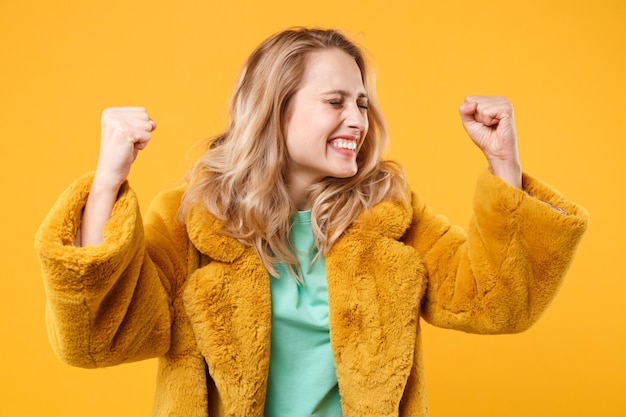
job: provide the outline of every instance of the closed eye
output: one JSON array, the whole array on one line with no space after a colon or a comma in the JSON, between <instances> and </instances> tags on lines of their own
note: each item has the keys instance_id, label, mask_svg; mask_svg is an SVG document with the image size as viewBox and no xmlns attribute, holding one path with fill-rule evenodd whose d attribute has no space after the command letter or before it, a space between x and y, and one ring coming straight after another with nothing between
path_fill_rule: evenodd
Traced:
<instances>
[{"instance_id":1,"label":"closed eye","mask_svg":"<svg viewBox=\"0 0 626 417\"><path fill-rule=\"evenodd\" d=\"M332 100L328 102L328 103L333 106L343 106L344 102L339 100ZM369 107L367 103L357 103L357 106L361 109L365 110L369 109Z\"/></svg>"}]
</instances>

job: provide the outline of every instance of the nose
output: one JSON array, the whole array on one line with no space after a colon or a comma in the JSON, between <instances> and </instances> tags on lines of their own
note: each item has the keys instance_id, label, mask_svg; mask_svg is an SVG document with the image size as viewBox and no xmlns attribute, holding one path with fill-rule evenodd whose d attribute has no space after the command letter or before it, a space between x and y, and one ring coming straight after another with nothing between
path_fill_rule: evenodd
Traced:
<instances>
[{"instance_id":1,"label":"nose","mask_svg":"<svg viewBox=\"0 0 626 417\"><path fill-rule=\"evenodd\" d=\"M346 123L349 128L357 131L359 135L363 132L366 132L368 128L368 120L367 111L356 104L349 106L349 109L347 109L346 119Z\"/></svg>"}]
</instances>

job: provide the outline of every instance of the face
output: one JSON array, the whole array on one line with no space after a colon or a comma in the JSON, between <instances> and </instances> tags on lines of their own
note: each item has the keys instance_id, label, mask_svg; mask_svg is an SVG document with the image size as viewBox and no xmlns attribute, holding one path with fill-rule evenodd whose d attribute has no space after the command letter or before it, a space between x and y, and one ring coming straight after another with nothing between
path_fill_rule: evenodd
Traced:
<instances>
[{"instance_id":1,"label":"face","mask_svg":"<svg viewBox=\"0 0 626 417\"><path fill-rule=\"evenodd\" d=\"M289 159L287 180L290 187L302 190L326 177L347 178L355 175L358 169L356 159L368 129L367 106L367 98L360 71L354 59L340 49L333 49L316 52L310 55L301 85L288 104L286 110L284 131Z\"/></svg>"}]
</instances>

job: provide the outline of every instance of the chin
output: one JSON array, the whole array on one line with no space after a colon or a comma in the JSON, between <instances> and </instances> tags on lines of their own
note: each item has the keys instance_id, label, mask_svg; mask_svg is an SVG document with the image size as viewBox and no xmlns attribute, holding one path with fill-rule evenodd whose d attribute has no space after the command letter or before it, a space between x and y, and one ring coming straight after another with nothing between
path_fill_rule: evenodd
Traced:
<instances>
[{"instance_id":1,"label":"chin","mask_svg":"<svg viewBox=\"0 0 626 417\"><path fill-rule=\"evenodd\" d=\"M334 175L335 178L346 179L354 177L358 172L358 168L356 166L354 169L348 170L343 171L341 174Z\"/></svg>"}]
</instances>

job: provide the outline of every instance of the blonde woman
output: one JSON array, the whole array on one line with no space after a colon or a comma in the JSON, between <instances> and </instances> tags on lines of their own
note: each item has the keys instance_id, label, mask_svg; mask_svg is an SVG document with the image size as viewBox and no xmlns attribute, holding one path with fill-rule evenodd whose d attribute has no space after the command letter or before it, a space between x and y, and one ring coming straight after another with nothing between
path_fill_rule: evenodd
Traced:
<instances>
[{"instance_id":1,"label":"blonde woman","mask_svg":"<svg viewBox=\"0 0 626 417\"><path fill-rule=\"evenodd\" d=\"M520 171L512 106L505 98L469 97L460 106L460 116L470 138L486 156L489 167L478 179L473 218L466 233L432 212L408 186L399 165L380 159L388 137L362 51L338 31L297 28L278 33L262 43L249 57L232 97L229 128L211 142L189 175L187 185L158 195L142 223L135 196L126 179L138 152L146 147L156 126L144 108L110 108L103 112L101 151L96 171L76 181L59 199L38 231L36 242L46 285L49 336L58 357L74 366L101 367L158 356L159 368L154 406L154 416L427 416L419 324L421 317L436 326L478 333L522 332L534 323L554 297L587 224L587 213L538 180Z\"/></svg>"}]
</instances>

